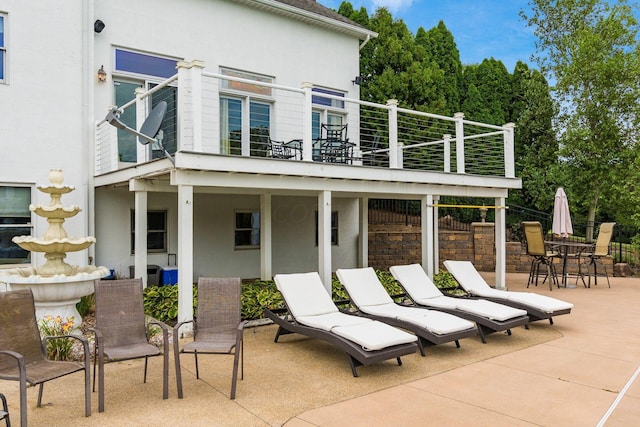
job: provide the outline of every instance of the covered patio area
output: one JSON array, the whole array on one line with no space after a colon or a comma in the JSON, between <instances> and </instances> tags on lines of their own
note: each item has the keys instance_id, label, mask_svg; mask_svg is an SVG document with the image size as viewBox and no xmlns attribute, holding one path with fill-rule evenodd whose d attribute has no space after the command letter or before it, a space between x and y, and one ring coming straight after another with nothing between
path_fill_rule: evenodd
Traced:
<instances>
[{"instance_id":1,"label":"covered patio area","mask_svg":"<svg viewBox=\"0 0 640 427\"><path fill-rule=\"evenodd\" d=\"M555 297L576 304L571 314L556 318L553 325L537 321L528 329L516 328L512 335L494 334L488 344L481 344L479 337L463 339L459 350L452 344L428 348L425 359L416 354L404 358L402 367L391 361L360 368L358 378L352 378L346 356L326 343L291 334L274 344L275 325L258 326L245 331L245 379L238 382L236 400L228 398L232 357L204 356L200 358L201 379L196 381L193 358L183 357L184 400L176 397L174 371L171 375L170 399L161 400L160 360L150 360L148 384L142 384L142 360L108 364L106 375L108 409L84 418L81 376L72 375L45 385L42 409L35 407L37 389L29 389L29 418L32 425L71 426L141 425L236 426L296 426L411 425L422 419L436 425L510 426L521 425L569 426L597 425L608 414L607 426L640 425L640 379L625 388L638 368L640 357L640 338L637 333L640 315L637 305L640 295L640 278L611 278L611 290L605 286L569 289L538 287L530 291ZM0 381L0 391L7 396L13 424L19 425L18 395L16 382ZM508 290L526 290L527 274L507 274ZM496 279L494 273L483 273L490 284ZM97 396L92 397L97 409Z\"/></svg>"}]
</instances>

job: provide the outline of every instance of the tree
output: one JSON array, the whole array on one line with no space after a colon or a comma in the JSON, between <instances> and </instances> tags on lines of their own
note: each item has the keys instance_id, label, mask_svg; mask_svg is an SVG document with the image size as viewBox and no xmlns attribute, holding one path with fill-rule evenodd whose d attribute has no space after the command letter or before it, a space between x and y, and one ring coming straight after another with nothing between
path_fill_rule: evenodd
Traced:
<instances>
[{"instance_id":1,"label":"tree","mask_svg":"<svg viewBox=\"0 0 640 427\"><path fill-rule=\"evenodd\" d=\"M594 222L601 198L606 195L610 202L627 199L620 183L629 182L634 172L633 166L637 158L638 115L640 88L640 45L637 39L637 22L626 0L606 2L602 0L532 0L532 14L523 16L534 29L537 40L536 61L549 80L556 83L552 89L560 109L556 119L557 130L561 141L561 155L564 176L568 179L563 185L571 189L572 199L586 210L588 222L587 238L592 239Z\"/></svg>"},{"instance_id":2,"label":"tree","mask_svg":"<svg viewBox=\"0 0 640 427\"><path fill-rule=\"evenodd\" d=\"M459 53L452 34L447 28L442 20L437 26L426 32L422 27L417 30L415 40L416 44L424 50L424 58L422 61L424 66L433 68L431 64L434 64L445 74L443 90L445 106L442 110L432 111L444 115L451 115L460 111L461 103L462 81L462 66Z\"/></svg>"},{"instance_id":3,"label":"tree","mask_svg":"<svg viewBox=\"0 0 640 427\"><path fill-rule=\"evenodd\" d=\"M556 110L550 95L548 83L542 74L536 70L529 70L527 65L519 61L516 65L512 78L512 109L510 115L512 121L516 123L515 146L516 175L522 179L523 183L522 189L511 193L509 198L514 203L544 211L550 211L553 207L555 188L557 184L558 144L553 130L552 123Z\"/></svg>"}]
</instances>

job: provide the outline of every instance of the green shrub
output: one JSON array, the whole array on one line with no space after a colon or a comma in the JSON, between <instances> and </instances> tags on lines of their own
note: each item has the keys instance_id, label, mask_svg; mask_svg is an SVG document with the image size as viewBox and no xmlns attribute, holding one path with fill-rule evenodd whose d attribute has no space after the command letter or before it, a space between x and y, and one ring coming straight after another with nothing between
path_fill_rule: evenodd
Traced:
<instances>
[{"instance_id":1,"label":"green shrub","mask_svg":"<svg viewBox=\"0 0 640 427\"><path fill-rule=\"evenodd\" d=\"M254 283L246 284L242 286L241 303L242 319L249 320L257 319L265 317L263 313L265 308L273 309L283 307L284 305L282 297L280 293L277 289L273 281L266 281L256 280Z\"/></svg>"},{"instance_id":2,"label":"green shrub","mask_svg":"<svg viewBox=\"0 0 640 427\"><path fill-rule=\"evenodd\" d=\"M146 314L162 322L169 322L176 321L178 314L178 285L173 286L149 286L145 288L143 293L144 297L144 309ZM196 312L197 302L197 286L194 284L193 295L194 314Z\"/></svg>"},{"instance_id":3,"label":"green shrub","mask_svg":"<svg viewBox=\"0 0 640 427\"><path fill-rule=\"evenodd\" d=\"M241 302L241 311L243 320L251 320L263 318L264 308L275 309L284 307L284 301L274 282L270 280L256 280L255 282L242 285ZM144 291L144 305L146 314L162 322L176 322L178 312L178 285L173 286L149 286ZM377 270L376 273L380 281L390 295L404 295L404 290L389 272ZM435 276L434 281L439 288L448 288L457 287L457 283L451 274L447 272L441 272ZM349 295L337 278L332 277L332 300L337 301L349 300ZM194 283L193 296L194 315L197 315L197 285ZM465 293L460 289L446 292L452 293ZM396 299L403 300L404 296Z\"/></svg>"},{"instance_id":4,"label":"green shrub","mask_svg":"<svg viewBox=\"0 0 640 427\"><path fill-rule=\"evenodd\" d=\"M92 294L82 297L78 303L76 304L76 308L81 316L83 317L91 313L95 310L95 294Z\"/></svg>"}]
</instances>

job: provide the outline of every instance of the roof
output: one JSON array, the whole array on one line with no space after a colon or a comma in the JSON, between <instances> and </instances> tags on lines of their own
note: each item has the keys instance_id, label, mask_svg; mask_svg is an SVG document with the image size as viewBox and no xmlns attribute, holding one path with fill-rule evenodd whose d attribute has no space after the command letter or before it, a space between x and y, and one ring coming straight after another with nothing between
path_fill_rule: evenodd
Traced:
<instances>
[{"instance_id":1,"label":"roof","mask_svg":"<svg viewBox=\"0 0 640 427\"><path fill-rule=\"evenodd\" d=\"M377 37L377 33L369 30L355 22L320 4L315 0L233 0L245 5L265 10L295 19L341 32L354 36L361 40L366 40L372 37Z\"/></svg>"}]
</instances>

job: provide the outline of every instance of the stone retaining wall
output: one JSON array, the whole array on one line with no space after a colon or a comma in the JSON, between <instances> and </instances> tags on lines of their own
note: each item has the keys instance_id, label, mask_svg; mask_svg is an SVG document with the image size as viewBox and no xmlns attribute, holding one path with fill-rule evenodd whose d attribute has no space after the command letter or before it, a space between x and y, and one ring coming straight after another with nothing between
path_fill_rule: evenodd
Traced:
<instances>
[{"instance_id":1,"label":"stone retaining wall","mask_svg":"<svg viewBox=\"0 0 640 427\"><path fill-rule=\"evenodd\" d=\"M377 269L386 270L393 265L421 263L421 230L420 226L392 224L369 224L369 266ZM495 240L493 223L473 223L470 231L461 231L439 230L439 252L440 268L444 269L442 262L449 259L471 261L481 271L495 271ZM531 265L532 258L526 254L526 248L521 242L506 242L506 271L528 273ZM631 270L619 264L613 269L613 257L607 257L604 261L609 274L632 275ZM575 274L578 270L577 258L568 258L567 263L567 270L569 274ZM559 274L561 267L557 265Z\"/></svg>"}]
</instances>

